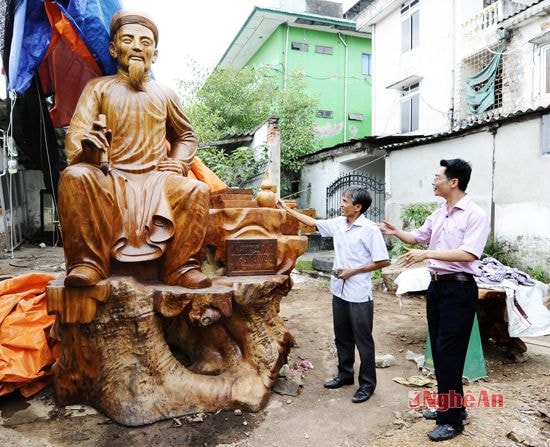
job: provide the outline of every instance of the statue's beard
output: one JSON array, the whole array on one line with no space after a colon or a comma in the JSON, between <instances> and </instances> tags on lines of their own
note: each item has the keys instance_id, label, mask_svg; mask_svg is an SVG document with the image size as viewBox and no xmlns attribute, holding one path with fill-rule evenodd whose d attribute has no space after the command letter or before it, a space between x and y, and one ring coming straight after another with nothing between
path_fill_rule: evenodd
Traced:
<instances>
[{"instance_id":1,"label":"statue's beard","mask_svg":"<svg viewBox=\"0 0 550 447\"><path fill-rule=\"evenodd\" d=\"M129 77L129 82L132 87L133 88L138 91L144 91L145 67L144 61L138 60L130 60L128 69Z\"/></svg>"}]
</instances>

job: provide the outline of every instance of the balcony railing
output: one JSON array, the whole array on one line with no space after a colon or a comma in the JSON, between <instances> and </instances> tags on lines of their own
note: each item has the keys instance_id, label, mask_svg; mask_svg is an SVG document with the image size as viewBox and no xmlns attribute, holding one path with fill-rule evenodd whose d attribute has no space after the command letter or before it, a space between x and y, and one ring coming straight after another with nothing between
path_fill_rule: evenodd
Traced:
<instances>
[{"instance_id":1,"label":"balcony railing","mask_svg":"<svg viewBox=\"0 0 550 447\"><path fill-rule=\"evenodd\" d=\"M481 12L464 22L463 27L466 37L472 37L477 35L481 32L488 29L495 28L498 22L503 17L503 1L500 0L484 8Z\"/></svg>"}]
</instances>

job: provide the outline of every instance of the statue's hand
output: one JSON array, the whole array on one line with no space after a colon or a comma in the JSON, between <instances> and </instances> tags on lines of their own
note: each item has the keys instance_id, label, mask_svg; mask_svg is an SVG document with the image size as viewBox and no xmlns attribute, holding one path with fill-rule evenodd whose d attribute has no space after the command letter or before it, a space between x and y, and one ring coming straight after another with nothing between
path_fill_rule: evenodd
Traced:
<instances>
[{"instance_id":1,"label":"statue's hand","mask_svg":"<svg viewBox=\"0 0 550 447\"><path fill-rule=\"evenodd\" d=\"M109 144L104 132L96 130L92 130L83 136L81 140L82 152L82 160L87 163L99 165L102 160L102 155L107 152Z\"/></svg>"},{"instance_id":2,"label":"statue's hand","mask_svg":"<svg viewBox=\"0 0 550 447\"><path fill-rule=\"evenodd\" d=\"M168 158L166 158L158 163L158 171L169 171L177 173L184 176L187 176L189 170L189 166L184 161Z\"/></svg>"}]
</instances>

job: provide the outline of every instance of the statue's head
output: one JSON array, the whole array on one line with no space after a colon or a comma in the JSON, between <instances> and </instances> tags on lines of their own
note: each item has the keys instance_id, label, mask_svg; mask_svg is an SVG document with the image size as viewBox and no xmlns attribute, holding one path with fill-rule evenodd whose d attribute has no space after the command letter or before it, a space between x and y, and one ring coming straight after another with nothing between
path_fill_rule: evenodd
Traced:
<instances>
[{"instance_id":1,"label":"statue's head","mask_svg":"<svg viewBox=\"0 0 550 447\"><path fill-rule=\"evenodd\" d=\"M111 21L110 32L110 40L109 51L112 57L116 59L120 70L128 74L130 83L135 90L143 91L143 83L157 57L158 29L152 20L142 14L129 11L119 11L113 17Z\"/></svg>"}]
</instances>

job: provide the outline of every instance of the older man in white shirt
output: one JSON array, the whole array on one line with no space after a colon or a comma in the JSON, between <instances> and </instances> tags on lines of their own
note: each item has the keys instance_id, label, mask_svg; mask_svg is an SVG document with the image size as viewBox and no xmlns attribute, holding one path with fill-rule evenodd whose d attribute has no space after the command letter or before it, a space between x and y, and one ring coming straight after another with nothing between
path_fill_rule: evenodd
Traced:
<instances>
[{"instance_id":1,"label":"older man in white shirt","mask_svg":"<svg viewBox=\"0 0 550 447\"><path fill-rule=\"evenodd\" d=\"M335 254L333 275L331 282L333 317L335 340L338 356L338 375L323 385L327 388L333 389L354 383L355 346L358 350L361 362L358 377L359 386L351 401L357 403L365 402L370 398L376 387L375 348L372 334L373 324L373 302L371 272L389 265L390 261L381 231L375 223L366 218L364 214L372 203L372 199L366 188L353 186L344 193L341 204L342 215L334 219L316 220L288 208L281 200L278 205L304 224L317 227L322 236L333 236Z\"/></svg>"}]
</instances>

